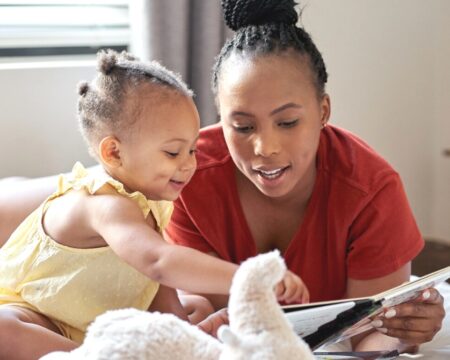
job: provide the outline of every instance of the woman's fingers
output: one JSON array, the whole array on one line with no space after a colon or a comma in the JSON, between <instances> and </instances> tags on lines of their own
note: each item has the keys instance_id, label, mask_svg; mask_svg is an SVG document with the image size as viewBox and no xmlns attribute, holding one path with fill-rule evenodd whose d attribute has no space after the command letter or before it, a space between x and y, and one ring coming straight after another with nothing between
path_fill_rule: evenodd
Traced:
<instances>
[{"instance_id":1,"label":"woman's fingers","mask_svg":"<svg viewBox=\"0 0 450 360\"><path fill-rule=\"evenodd\" d=\"M389 336L398 338L407 343L414 344L419 344L430 341L440 329L442 325L442 321L445 316L445 311L443 305L443 299L439 292L435 289L426 289L419 297L414 300L394 307L386 310L383 317L378 317L372 323L377 330Z\"/></svg>"},{"instance_id":2,"label":"woman's fingers","mask_svg":"<svg viewBox=\"0 0 450 360\"><path fill-rule=\"evenodd\" d=\"M443 304L444 300L443 296L434 288L431 288L424 290L421 295L416 300L415 298L414 302L423 302L435 304Z\"/></svg>"},{"instance_id":3,"label":"woman's fingers","mask_svg":"<svg viewBox=\"0 0 450 360\"><path fill-rule=\"evenodd\" d=\"M422 292L421 296L412 301L402 304L396 306L391 309L389 309L385 312L385 316L387 319L394 318L404 318L408 317L432 319L437 319L442 320L445 316L445 312L443 304L443 298L439 292L435 289L431 288Z\"/></svg>"},{"instance_id":4,"label":"woman's fingers","mask_svg":"<svg viewBox=\"0 0 450 360\"><path fill-rule=\"evenodd\" d=\"M405 343L412 344L421 344L432 340L436 333L432 331L420 331L403 329L387 328L378 328L377 330L388 336L400 339Z\"/></svg>"}]
</instances>

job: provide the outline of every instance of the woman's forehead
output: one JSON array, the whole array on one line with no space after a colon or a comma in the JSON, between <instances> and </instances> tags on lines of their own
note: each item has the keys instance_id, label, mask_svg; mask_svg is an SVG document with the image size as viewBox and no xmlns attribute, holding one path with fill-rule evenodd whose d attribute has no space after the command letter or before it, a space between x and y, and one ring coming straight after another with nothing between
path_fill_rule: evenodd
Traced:
<instances>
[{"instance_id":1,"label":"woman's forehead","mask_svg":"<svg viewBox=\"0 0 450 360\"><path fill-rule=\"evenodd\" d=\"M289 97L290 94L298 95L315 94L315 91L310 71L304 62L283 56L266 56L253 59L245 58L230 58L228 63L224 66L219 83L218 92L219 100L224 100L224 97L232 97L234 101L248 99L278 97Z\"/></svg>"},{"instance_id":2,"label":"woman's forehead","mask_svg":"<svg viewBox=\"0 0 450 360\"><path fill-rule=\"evenodd\" d=\"M293 82L297 82L307 78L311 80L311 70L307 59L300 55L292 55L282 53L256 56L245 56L238 54L233 54L224 62L219 81L219 91L222 84L228 86L239 85L244 81L255 81L256 83L269 80L273 81L277 79L282 79L288 83Z\"/></svg>"}]
</instances>

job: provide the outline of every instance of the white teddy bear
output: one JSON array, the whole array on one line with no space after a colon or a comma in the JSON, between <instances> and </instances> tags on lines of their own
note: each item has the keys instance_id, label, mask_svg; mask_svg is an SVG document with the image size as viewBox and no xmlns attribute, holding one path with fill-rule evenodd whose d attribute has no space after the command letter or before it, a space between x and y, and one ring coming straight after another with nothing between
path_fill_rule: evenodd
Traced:
<instances>
[{"instance_id":1,"label":"white teddy bear","mask_svg":"<svg viewBox=\"0 0 450 360\"><path fill-rule=\"evenodd\" d=\"M281 359L314 359L313 355L306 343L293 331L292 326L285 317L277 301L273 290L276 284L282 279L286 269L285 264L277 250L269 253L260 255L243 262L234 276L231 289L228 309L230 326L222 326L219 330L219 337L225 344L219 360L258 360Z\"/></svg>"},{"instance_id":2,"label":"white teddy bear","mask_svg":"<svg viewBox=\"0 0 450 360\"><path fill-rule=\"evenodd\" d=\"M204 333L196 327L170 314L152 313L129 309L110 311L98 317L89 328L84 343L78 348L69 353L55 352L45 356L40 360L73 360L77 359L96 360L134 359L139 360L257 360L294 359L313 360L314 356L305 342L295 334L277 302L273 288L283 277L286 267L277 250L269 253L260 255L243 262L236 273L232 284L228 309L230 325L219 328L219 338L222 342Z\"/></svg>"}]
</instances>

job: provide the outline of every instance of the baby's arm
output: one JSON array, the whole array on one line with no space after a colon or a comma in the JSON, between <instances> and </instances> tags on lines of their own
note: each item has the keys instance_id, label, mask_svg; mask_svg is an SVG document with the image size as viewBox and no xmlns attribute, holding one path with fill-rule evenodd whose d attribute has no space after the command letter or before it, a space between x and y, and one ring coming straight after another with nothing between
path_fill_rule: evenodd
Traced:
<instances>
[{"instance_id":1,"label":"baby's arm","mask_svg":"<svg viewBox=\"0 0 450 360\"><path fill-rule=\"evenodd\" d=\"M133 201L122 196L106 194L90 197L89 215L87 214L90 224L94 231L100 235L122 259L153 280L170 287L198 293L207 293L228 294L237 265L232 264L186 247L169 244L163 240L162 236L146 223L141 210Z\"/></svg>"}]
</instances>

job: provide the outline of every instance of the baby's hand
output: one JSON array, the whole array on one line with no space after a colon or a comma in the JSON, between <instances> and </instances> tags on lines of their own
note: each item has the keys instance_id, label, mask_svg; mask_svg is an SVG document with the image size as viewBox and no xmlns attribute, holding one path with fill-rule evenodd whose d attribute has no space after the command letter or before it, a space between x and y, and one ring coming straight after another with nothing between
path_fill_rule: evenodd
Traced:
<instances>
[{"instance_id":1,"label":"baby's hand","mask_svg":"<svg viewBox=\"0 0 450 360\"><path fill-rule=\"evenodd\" d=\"M197 324L197 327L208 334L214 337L217 337L217 332L220 326L224 325L229 323L228 313L226 307L210 315L204 320Z\"/></svg>"},{"instance_id":2,"label":"baby's hand","mask_svg":"<svg viewBox=\"0 0 450 360\"><path fill-rule=\"evenodd\" d=\"M309 292L306 286L300 278L296 275L290 271L286 271L284 278L275 286L275 291L278 301L283 301L288 304L291 303L309 303Z\"/></svg>"}]
</instances>

